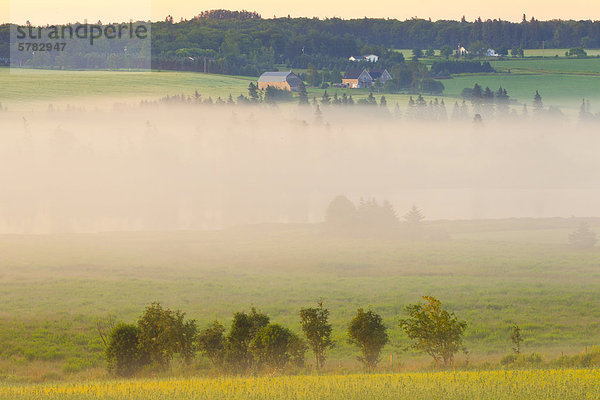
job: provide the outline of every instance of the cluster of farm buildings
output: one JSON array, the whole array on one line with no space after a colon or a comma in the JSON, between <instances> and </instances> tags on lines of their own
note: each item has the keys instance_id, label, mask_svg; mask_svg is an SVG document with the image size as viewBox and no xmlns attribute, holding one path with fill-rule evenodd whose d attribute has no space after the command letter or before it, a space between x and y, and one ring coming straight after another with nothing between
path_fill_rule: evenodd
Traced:
<instances>
[{"instance_id":1,"label":"cluster of farm buildings","mask_svg":"<svg viewBox=\"0 0 600 400\"><path fill-rule=\"evenodd\" d=\"M352 89L373 87L378 79L383 84L393 78L386 69L361 68L363 69L351 69L346 72L342 80L340 87L352 88ZM258 89L265 89L270 86L283 90L294 91L298 91L302 83L301 79L291 71L281 72L266 72L261 75L258 81ZM379 59L378 55L370 54L369 55L355 56L349 57L349 61L360 62L367 62L376 63ZM456 53L459 56L465 56L470 52L459 44ZM484 55L488 57L499 57L498 53L493 49L488 49Z\"/></svg>"},{"instance_id":2,"label":"cluster of farm buildings","mask_svg":"<svg viewBox=\"0 0 600 400\"><path fill-rule=\"evenodd\" d=\"M383 84L393 78L386 69L370 69L364 68L362 69L353 69L346 72L342 80L341 87L354 88L368 88L374 86L377 79ZM299 90L302 84L302 80L295 74L291 71L276 71L274 72L266 72L261 75L258 80L258 89L265 89L270 86L282 90L294 91L295 92Z\"/></svg>"}]
</instances>

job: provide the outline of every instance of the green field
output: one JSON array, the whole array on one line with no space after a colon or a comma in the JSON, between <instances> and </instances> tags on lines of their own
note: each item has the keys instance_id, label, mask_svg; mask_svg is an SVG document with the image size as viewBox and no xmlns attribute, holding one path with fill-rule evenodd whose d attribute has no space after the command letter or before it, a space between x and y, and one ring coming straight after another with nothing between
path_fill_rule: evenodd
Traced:
<instances>
[{"instance_id":1,"label":"green field","mask_svg":"<svg viewBox=\"0 0 600 400\"><path fill-rule=\"evenodd\" d=\"M192 94L197 90L205 97L226 99L230 94L235 98L240 94L247 94L248 83L257 78L178 72L155 72L149 73L133 72L85 71L76 72L46 71L22 71L10 74L7 68L0 68L0 102L18 108L31 101L43 103L66 101L73 98L117 98L146 99L178 94ZM473 87L474 83L496 90L501 86L507 89L512 99L531 104L535 91L539 90L546 105L554 105L564 108L569 114L577 111L582 98L590 99L593 106L600 98L600 58L569 59L563 58L537 58L490 60L493 66L500 74L474 74L458 75L451 79L441 81L447 87L443 96L425 96L429 99L435 97L445 98L447 104L452 104L466 87ZM329 93L352 94L355 100L369 95L367 90L359 90L328 88ZM387 94L388 106L399 105L404 108L408 101L408 94L391 95ZM309 96L321 97L324 91L320 89L309 89Z\"/></svg>"},{"instance_id":2,"label":"green field","mask_svg":"<svg viewBox=\"0 0 600 400\"><path fill-rule=\"evenodd\" d=\"M61 377L89 371L102 375L102 346L95 330L95 321L110 313L125 321L135 321L147 303L157 300L184 311L202 327L217 317L227 325L233 312L256 306L269 314L272 320L299 331L297 310L322 298L331 310L336 346L331 355L333 366L339 360L354 369L356 350L346 343L345 326L357 307L371 307L382 314L391 331L391 344L384 350L385 357L393 354L408 365L427 365L430 360L402 350L408 343L396 324L406 305L429 293L439 298L470 324L465 338L471 361L496 360L510 351L509 328L517 321L523 330L525 352L540 352L550 359L561 352L577 353L600 341L600 250L576 251L566 246L567 236L577 225L576 220L510 220L483 222L430 222L431 226L451 233L450 241L413 241L389 238L346 238L327 235L316 225L254 227L214 232L115 233L26 236L0 236L0 311L0 366L5 377L39 380L47 376Z\"/></svg>"}]
</instances>

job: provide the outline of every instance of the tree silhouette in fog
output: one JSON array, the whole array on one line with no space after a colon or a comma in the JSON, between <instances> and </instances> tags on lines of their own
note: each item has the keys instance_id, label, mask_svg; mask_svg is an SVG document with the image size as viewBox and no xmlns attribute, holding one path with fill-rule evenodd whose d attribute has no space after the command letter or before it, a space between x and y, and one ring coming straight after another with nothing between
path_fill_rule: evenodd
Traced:
<instances>
[{"instance_id":1,"label":"tree silhouette in fog","mask_svg":"<svg viewBox=\"0 0 600 400\"><path fill-rule=\"evenodd\" d=\"M597 241L596 233L591 230L588 223L583 220L576 231L569 235L569 242L572 247L579 248L593 248Z\"/></svg>"}]
</instances>

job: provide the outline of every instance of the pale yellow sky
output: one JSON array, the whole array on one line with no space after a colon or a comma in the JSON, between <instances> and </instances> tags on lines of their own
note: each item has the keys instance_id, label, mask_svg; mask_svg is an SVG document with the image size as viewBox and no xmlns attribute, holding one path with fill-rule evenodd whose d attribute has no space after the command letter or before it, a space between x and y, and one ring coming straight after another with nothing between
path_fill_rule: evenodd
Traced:
<instances>
[{"instance_id":1,"label":"pale yellow sky","mask_svg":"<svg viewBox=\"0 0 600 400\"><path fill-rule=\"evenodd\" d=\"M300 1L262 0L247 1L241 0L106 0L99 1L65 0L0 0L0 21L23 23L28 20L35 24L57 23L87 20L94 23L99 19L105 22L125 21L131 19L144 19L161 20L170 13L177 20L183 17L188 19L204 10L220 8L236 10L246 9L259 12L265 19L275 16L305 16L359 18L364 16L406 19L416 16L423 18L442 19L459 19L463 14L471 21L479 16L485 18L500 18L519 22L523 13L541 20L557 18L564 19L600 19L600 0L531 0L527 1L519 0L490 1L476 0L456 0L452 1L432 0L409 1L381 0L375 2L304 0Z\"/></svg>"}]
</instances>

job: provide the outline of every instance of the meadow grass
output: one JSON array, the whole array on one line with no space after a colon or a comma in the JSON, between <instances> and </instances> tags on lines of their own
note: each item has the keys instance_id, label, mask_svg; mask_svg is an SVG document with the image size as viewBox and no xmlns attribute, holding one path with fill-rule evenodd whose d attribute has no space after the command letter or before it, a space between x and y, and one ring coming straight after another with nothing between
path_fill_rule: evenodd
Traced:
<instances>
[{"instance_id":1,"label":"meadow grass","mask_svg":"<svg viewBox=\"0 0 600 400\"><path fill-rule=\"evenodd\" d=\"M460 75L448 80L442 81L446 88L445 94L449 96L459 96L464 88L471 88L477 83L484 88L489 87L495 92L500 87L506 88L511 98L527 103L531 107L536 90L538 90L542 96L546 106L552 105L577 110L583 98L591 100L593 109L598 109L594 106L600 99L600 77L579 75L555 74L539 73L541 74L498 74L476 75Z\"/></svg>"},{"instance_id":2,"label":"meadow grass","mask_svg":"<svg viewBox=\"0 0 600 400\"><path fill-rule=\"evenodd\" d=\"M345 328L357 307L371 307L382 315L390 330L391 344L384 350L385 358L394 353L407 363L429 361L405 349L409 343L397 324L406 304L417 302L423 294L435 295L470 324L465 337L471 360L497 359L510 351L509 326L519 322L524 336L524 352L538 351L552 357L564 352L579 352L600 341L600 250L576 251L566 245L567 235L577 224L568 220L532 220L528 221L498 221L489 225L474 223L436 222L431 225L446 229L453 238L445 241L412 241L403 239L338 237L325 234L317 226L236 229L218 232L179 232L76 234L30 236L8 235L0 236L0 356L7 366L2 370L27 375L27 366L37 362L47 363L66 375L102 365L102 345L95 329L95 321L110 313L127 322L135 322L145 306L154 300L185 312L203 327L216 318L228 325L233 312L256 306L270 315L272 320L299 332L298 309L323 299L331 314L336 344L329 360L354 360L358 353L347 343Z\"/></svg>"}]
</instances>

